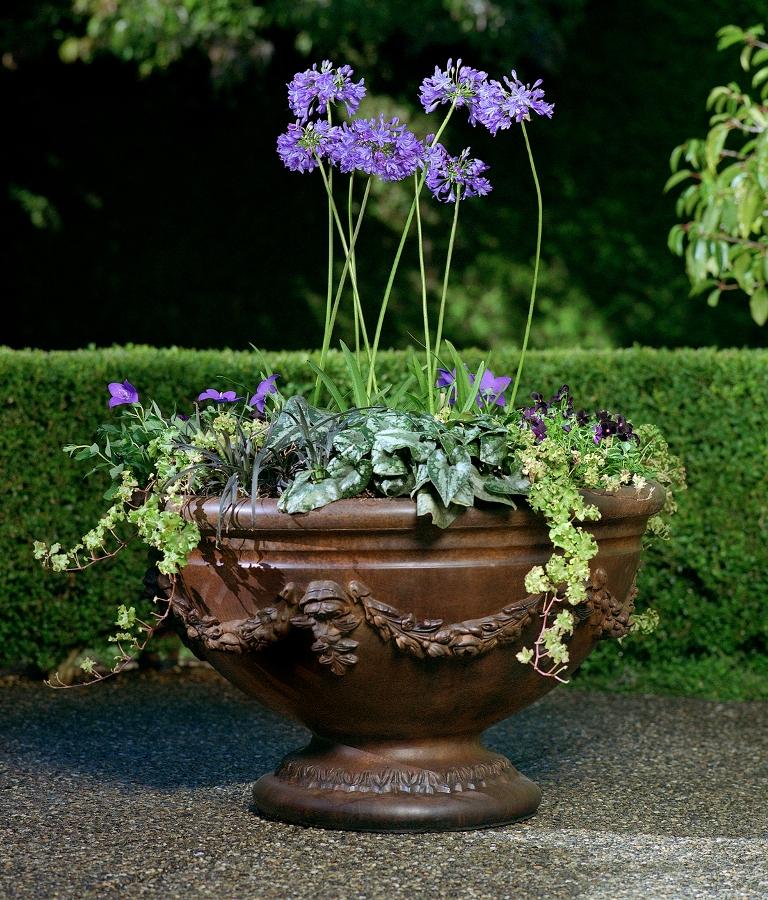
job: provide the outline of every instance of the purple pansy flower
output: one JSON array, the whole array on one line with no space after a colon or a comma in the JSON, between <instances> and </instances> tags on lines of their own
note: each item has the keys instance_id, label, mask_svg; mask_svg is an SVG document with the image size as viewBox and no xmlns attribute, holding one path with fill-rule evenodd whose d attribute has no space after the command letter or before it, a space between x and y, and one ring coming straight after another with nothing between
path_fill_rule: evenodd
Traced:
<instances>
[{"instance_id":1,"label":"purple pansy flower","mask_svg":"<svg viewBox=\"0 0 768 900\"><path fill-rule=\"evenodd\" d=\"M265 411L266 398L268 394L274 394L278 392L275 382L279 375L273 374L260 382L254 394L249 401L249 405L257 410L259 414L263 416Z\"/></svg>"},{"instance_id":2,"label":"purple pansy flower","mask_svg":"<svg viewBox=\"0 0 768 900\"><path fill-rule=\"evenodd\" d=\"M489 168L482 160L469 158L469 148L465 149L458 157L452 157L441 143L427 149L426 156L427 171L426 184L437 199L443 202L455 202L458 197L462 199L475 196L483 196L489 193L492 187L489 181L481 174Z\"/></svg>"},{"instance_id":3,"label":"purple pansy flower","mask_svg":"<svg viewBox=\"0 0 768 900\"><path fill-rule=\"evenodd\" d=\"M303 125L297 122L289 125L286 133L280 135L277 140L277 151L285 166L291 171L308 172L316 168L318 164L318 160L329 156L339 131L338 126L330 126L327 122L319 121Z\"/></svg>"},{"instance_id":4,"label":"purple pansy flower","mask_svg":"<svg viewBox=\"0 0 768 900\"><path fill-rule=\"evenodd\" d=\"M488 77L486 72L462 65L462 60L458 59L455 66L449 58L445 71L440 70L436 65L433 76L425 78L420 88L419 99L427 113L433 112L439 105L454 103L456 107L467 106L470 124L474 125L477 120L478 96Z\"/></svg>"},{"instance_id":5,"label":"purple pansy flower","mask_svg":"<svg viewBox=\"0 0 768 900\"><path fill-rule=\"evenodd\" d=\"M510 76L504 76L504 84L495 80L489 81L481 87L477 100L475 116L477 120L486 127L494 135L501 129L508 129L514 121L519 123L530 118L531 111L548 118L552 117L554 105L544 101L544 92L539 86L542 82L538 79L532 86L523 84L517 77L516 73L513 69Z\"/></svg>"},{"instance_id":6,"label":"purple pansy flower","mask_svg":"<svg viewBox=\"0 0 768 900\"><path fill-rule=\"evenodd\" d=\"M386 181L398 181L413 175L422 163L425 151L422 144L409 128L396 117L386 121L381 113L378 118L367 120L358 119L340 126L338 134L330 150L330 158L344 174L356 170L370 175L374 175Z\"/></svg>"},{"instance_id":7,"label":"purple pansy flower","mask_svg":"<svg viewBox=\"0 0 768 900\"><path fill-rule=\"evenodd\" d=\"M236 402L239 398L237 396L235 391L229 391L221 392L209 387L203 392L199 394L197 399L198 401L211 400L218 402Z\"/></svg>"},{"instance_id":8,"label":"purple pansy flower","mask_svg":"<svg viewBox=\"0 0 768 900\"><path fill-rule=\"evenodd\" d=\"M139 402L139 398L138 391L129 381L125 380L122 382L114 382L107 385L111 396L108 405L110 409L119 405L134 404Z\"/></svg>"},{"instance_id":9,"label":"purple pansy flower","mask_svg":"<svg viewBox=\"0 0 768 900\"><path fill-rule=\"evenodd\" d=\"M349 115L354 114L366 92L363 79L356 83L351 80L354 71L348 64L335 69L329 60L324 60L318 71L317 64L313 64L312 68L296 74L288 86L288 97L291 110L301 123L306 122L314 113L323 114L327 112L329 103L340 102L344 104Z\"/></svg>"}]
</instances>

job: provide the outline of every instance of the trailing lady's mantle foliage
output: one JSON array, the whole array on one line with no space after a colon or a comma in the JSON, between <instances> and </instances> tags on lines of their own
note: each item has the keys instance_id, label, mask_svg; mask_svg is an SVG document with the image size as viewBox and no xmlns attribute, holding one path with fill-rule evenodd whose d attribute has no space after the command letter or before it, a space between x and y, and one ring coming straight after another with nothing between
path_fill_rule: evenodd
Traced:
<instances>
[{"instance_id":1,"label":"trailing lady's mantle foliage","mask_svg":"<svg viewBox=\"0 0 768 900\"><path fill-rule=\"evenodd\" d=\"M682 471L655 428L634 429L623 416L575 411L566 385L549 401L534 393L532 406L519 411L515 404L535 301L541 241L541 193L525 125L532 113L549 118L553 111L539 85L525 86L513 72L502 81L489 80L486 73L450 61L422 84L421 99L426 112L448 107L436 132L421 140L398 119L355 119L334 125L333 110L339 104L352 115L364 93L363 81L354 82L350 66L335 68L329 61L297 75L288 86L289 104L297 119L276 142L285 166L297 172L319 171L328 201L328 271L325 328L319 365L309 364L317 377L311 403L299 395L283 398L276 385L278 374L264 371L255 392L209 387L198 393L193 415L164 414L154 402L142 407L136 388L127 381L110 383L110 407L126 406L119 423L102 426L98 443L64 449L110 472L112 507L72 550L36 543L35 556L56 571L77 570L114 555L125 545L127 527L158 552L160 571L173 577L199 542L199 530L176 511L188 496L220 496L220 530L239 500L277 496L279 509L288 514L304 513L345 497L414 497L418 515L430 515L437 526L447 527L465 508L484 503L514 506L521 496L546 519L554 552L546 566L534 568L525 580L528 591L545 595L539 638L517 656L542 674L563 680L574 619L569 607L584 601L595 541L582 524L600 516L584 499L581 489L614 490L629 484L641 495L649 477L668 485L682 485ZM470 158L468 148L453 157L439 140L456 108L466 108L470 124L486 126L492 134L521 125L539 203L535 265L526 330L516 376L495 375L484 361L472 373L442 336L451 259L461 200L489 193L485 162ZM373 177L386 181L413 179L414 197L378 310L375 329L369 330L357 284L355 247ZM410 374L400 383L382 384L376 373L376 359L382 325L404 245L415 217L421 262L425 363L412 356ZM421 194L424 183L438 200L454 204L451 232L435 330L424 278ZM341 342L352 395L333 381L324 365L347 278L350 282L354 315L354 351ZM137 620L133 608L120 607L116 671L130 658L123 645L141 648L140 635L153 627ZM349 175L346 225L336 204L333 171ZM356 172L368 176L356 221L352 202ZM345 259L336 287L334 253L337 241Z\"/></svg>"}]
</instances>

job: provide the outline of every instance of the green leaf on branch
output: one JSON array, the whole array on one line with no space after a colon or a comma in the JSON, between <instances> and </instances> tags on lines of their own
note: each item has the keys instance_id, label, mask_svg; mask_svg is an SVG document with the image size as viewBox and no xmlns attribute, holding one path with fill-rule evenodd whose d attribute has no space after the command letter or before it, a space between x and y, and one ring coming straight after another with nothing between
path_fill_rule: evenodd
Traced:
<instances>
[{"instance_id":1,"label":"green leaf on branch","mask_svg":"<svg viewBox=\"0 0 768 900\"><path fill-rule=\"evenodd\" d=\"M705 152L707 165L710 170L714 172L717 168L720 161L722 151L729 133L729 127L724 124L720 124L711 129L707 138Z\"/></svg>"},{"instance_id":2,"label":"green leaf on branch","mask_svg":"<svg viewBox=\"0 0 768 900\"><path fill-rule=\"evenodd\" d=\"M768 320L768 289L764 286L750 296L750 311L753 319L759 326L763 326Z\"/></svg>"},{"instance_id":3,"label":"green leaf on branch","mask_svg":"<svg viewBox=\"0 0 768 900\"><path fill-rule=\"evenodd\" d=\"M716 307L719 302L721 291L720 289L714 289L707 297L707 304L711 307Z\"/></svg>"},{"instance_id":4,"label":"green leaf on branch","mask_svg":"<svg viewBox=\"0 0 768 900\"><path fill-rule=\"evenodd\" d=\"M694 174L690 169L682 169L670 176L664 186L663 190L664 194L683 181L689 178Z\"/></svg>"}]
</instances>

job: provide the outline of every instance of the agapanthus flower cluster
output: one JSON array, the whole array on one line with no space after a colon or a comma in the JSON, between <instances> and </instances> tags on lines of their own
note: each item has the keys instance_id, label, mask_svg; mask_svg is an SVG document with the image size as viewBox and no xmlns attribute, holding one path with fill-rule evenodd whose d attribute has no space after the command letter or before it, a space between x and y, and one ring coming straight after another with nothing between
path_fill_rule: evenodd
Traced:
<instances>
[{"instance_id":1,"label":"agapanthus flower cluster","mask_svg":"<svg viewBox=\"0 0 768 900\"><path fill-rule=\"evenodd\" d=\"M518 79L516 72L512 70L510 76L504 76L503 84L495 79L485 83L478 95L475 110L475 118L494 135L500 130L508 129L513 122L518 123L530 119L531 113L551 118L554 110L554 105L545 101L540 79L528 86Z\"/></svg>"},{"instance_id":2,"label":"agapanthus flower cluster","mask_svg":"<svg viewBox=\"0 0 768 900\"><path fill-rule=\"evenodd\" d=\"M302 125L314 114L327 114L329 103L343 103L349 115L355 114L361 100L365 95L364 78L357 82L352 81L353 70L348 64L335 68L329 60L324 60L318 70L316 63L312 68L296 74L288 86L288 97L291 110Z\"/></svg>"},{"instance_id":3,"label":"agapanthus flower cluster","mask_svg":"<svg viewBox=\"0 0 768 900\"><path fill-rule=\"evenodd\" d=\"M344 173L356 171L376 176L386 181L399 181L411 176L421 167L424 158L425 150L423 145L408 127L396 117L387 120L382 116L368 120L357 119L340 126L330 150L330 159Z\"/></svg>"},{"instance_id":4,"label":"agapanthus flower cluster","mask_svg":"<svg viewBox=\"0 0 768 900\"><path fill-rule=\"evenodd\" d=\"M435 73L422 82L419 98L426 112L431 114L439 105L452 104L457 108L467 107L469 124L482 124L494 135L500 130L508 129L513 122L518 123L530 119L532 113L552 118L554 105L545 101L540 79L530 85L522 82L514 70L501 80L489 79L487 73L464 65L458 59L455 66L450 58L444 71L435 66Z\"/></svg>"},{"instance_id":5,"label":"agapanthus flower cluster","mask_svg":"<svg viewBox=\"0 0 768 900\"><path fill-rule=\"evenodd\" d=\"M489 369L485 369L481 377L476 402L482 408L497 406L504 407L506 403L504 392L511 382L511 378L507 376L497 376ZM450 388L448 395L448 402L453 406L456 402L457 391L455 387L456 377L456 369L448 370L440 367L436 383L437 388ZM468 373L469 382L474 385L476 375Z\"/></svg>"},{"instance_id":6,"label":"agapanthus flower cluster","mask_svg":"<svg viewBox=\"0 0 768 900\"><path fill-rule=\"evenodd\" d=\"M458 197L483 196L491 190L490 182L482 175L488 168L481 160L470 158L468 148L455 158L430 135L422 144L409 128L397 118L356 119L334 126L327 118L309 121L312 116L330 115L330 104L343 103L350 116L356 111L365 92L363 80L352 81L353 70L347 65L336 68L326 59L321 65L296 74L288 86L289 106L298 119L277 140L278 154L291 171L308 172L317 168L320 160L326 160L344 173L360 172L389 181L404 180L426 165L426 182L435 197L444 202L453 202ZM525 85L513 71L501 81L489 80L487 73L449 59L444 71L436 66L434 74L422 82L419 98L428 114L445 104L467 108L469 123L485 125L492 134L530 118L531 113L551 117L555 106L545 101L540 79L532 85Z\"/></svg>"},{"instance_id":7,"label":"agapanthus flower cluster","mask_svg":"<svg viewBox=\"0 0 768 900\"><path fill-rule=\"evenodd\" d=\"M458 199L487 195L492 189L490 182L482 173L489 168L482 160L469 157L469 148L465 149L458 157L451 156L443 145L439 143L427 149L425 163L427 168L426 177L427 186L435 197L442 202L454 202Z\"/></svg>"},{"instance_id":8,"label":"agapanthus flower cluster","mask_svg":"<svg viewBox=\"0 0 768 900\"><path fill-rule=\"evenodd\" d=\"M318 160L329 157L334 147L338 134L339 128L324 121L318 121L303 125L299 123L290 124L286 133L279 136L277 140L278 153L286 167L291 171L304 172L310 172L318 166Z\"/></svg>"},{"instance_id":9,"label":"agapanthus flower cluster","mask_svg":"<svg viewBox=\"0 0 768 900\"><path fill-rule=\"evenodd\" d=\"M474 125L477 120L478 100L481 92L488 79L487 73L462 64L462 59L457 59L455 66L450 58L444 71L437 66L433 76L425 78L420 89L419 99L427 113L433 112L439 105L455 103L455 107L467 107L469 122Z\"/></svg>"}]
</instances>

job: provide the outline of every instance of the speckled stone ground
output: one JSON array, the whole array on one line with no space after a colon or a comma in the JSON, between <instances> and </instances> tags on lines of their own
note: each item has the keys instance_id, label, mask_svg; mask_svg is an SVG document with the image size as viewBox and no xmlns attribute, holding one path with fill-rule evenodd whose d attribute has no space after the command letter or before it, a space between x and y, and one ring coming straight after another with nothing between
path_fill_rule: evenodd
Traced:
<instances>
[{"instance_id":1,"label":"speckled stone ground","mask_svg":"<svg viewBox=\"0 0 768 900\"><path fill-rule=\"evenodd\" d=\"M56 692L32 682L0 685L0 898L315 898L543 898L768 898L768 705L582 693L565 687L489 732L487 744L507 755L544 789L539 815L526 823L488 831L407 836L343 833L281 825L261 819L249 810L249 785L306 737L302 729L268 714L206 669L177 674L127 675L91 688Z\"/></svg>"}]
</instances>

